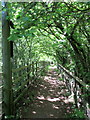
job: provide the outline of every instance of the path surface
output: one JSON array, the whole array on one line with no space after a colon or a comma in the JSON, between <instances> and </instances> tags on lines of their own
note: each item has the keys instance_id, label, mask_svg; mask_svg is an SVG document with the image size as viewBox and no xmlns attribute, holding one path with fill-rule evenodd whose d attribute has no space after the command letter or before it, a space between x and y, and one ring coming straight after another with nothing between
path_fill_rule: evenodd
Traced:
<instances>
[{"instance_id":1,"label":"path surface","mask_svg":"<svg viewBox=\"0 0 90 120\"><path fill-rule=\"evenodd\" d=\"M71 113L71 108L73 100L68 99L67 92L68 94L68 90L67 90L64 82L60 80L59 81L59 77L58 75L52 67L52 71L51 69L47 74L47 77L46 75L42 81L41 79L40 85L39 83L37 90L36 88L36 93L35 98L33 102L33 103L28 105L27 108L25 107L24 106L21 110L21 118L29 118L27 119L32 118L66 118L69 113Z\"/></svg>"}]
</instances>

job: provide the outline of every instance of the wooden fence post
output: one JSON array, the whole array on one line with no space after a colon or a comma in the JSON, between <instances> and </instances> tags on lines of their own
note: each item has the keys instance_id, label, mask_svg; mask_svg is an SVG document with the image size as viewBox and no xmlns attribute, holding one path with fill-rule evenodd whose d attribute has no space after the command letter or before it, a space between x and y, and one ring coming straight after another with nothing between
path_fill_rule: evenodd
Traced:
<instances>
[{"instance_id":1,"label":"wooden fence post","mask_svg":"<svg viewBox=\"0 0 90 120\"><path fill-rule=\"evenodd\" d=\"M31 68L29 67L31 66L27 67L27 73L29 72ZM27 79L30 79L30 74L28 74L27 77ZM27 87L29 85L29 81L28 80ZM27 66L29 65L27 62Z\"/></svg>"},{"instance_id":2,"label":"wooden fence post","mask_svg":"<svg viewBox=\"0 0 90 120\"><path fill-rule=\"evenodd\" d=\"M34 70L35 72L34 67L34 62L32 60L32 74L34 78Z\"/></svg>"},{"instance_id":3,"label":"wooden fence post","mask_svg":"<svg viewBox=\"0 0 90 120\"><path fill-rule=\"evenodd\" d=\"M37 77L37 72L38 62L36 60L36 75Z\"/></svg>"},{"instance_id":4,"label":"wooden fence post","mask_svg":"<svg viewBox=\"0 0 90 120\"><path fill-rule=\"evenodd\" d=\"M9 116L13 114L13 103L12 88L12 73L11 66L10 51L10 40L9 42L8 38L10 35L10 31L9 20L6 19L8 15L7 11L3 11L2 14L2 53L3 59L2 57L3 61L2 59L3 63L3 96L4 106L3 110L6 116ZM3 2L4 7L6 8L7 4Z\"/></svg>"},{"instance_id":5,"label":"wooden fence post","mask_svg":"<svg viewBox=\"0 0 90 120\"><path fill-rule=\"evenodd\" d=\"M2 38L2 30L0 29L0 120L2 116L2 44L1 40ZM2 26L1 21L0 22L0 28ZM0 12L0 18L1 16L1 10ZM1 6L1 5L0 4L0 6Z\"/></svg>"}]
</instances>

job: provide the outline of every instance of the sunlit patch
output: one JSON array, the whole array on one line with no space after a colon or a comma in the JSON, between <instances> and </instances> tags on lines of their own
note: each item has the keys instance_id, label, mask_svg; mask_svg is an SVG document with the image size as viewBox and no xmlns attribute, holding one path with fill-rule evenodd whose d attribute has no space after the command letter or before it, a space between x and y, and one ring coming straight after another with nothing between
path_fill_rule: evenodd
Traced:
<instances>
[{"instance_id":1,"label":"sunlit patch","mask_svg":"<svg viewBox=\"0 0 90 120\"><path fill-rule=\"evenodd\" d=\"M45 76L44 79L47 80L52 77L48 76L50 77L46 76Z\"/></svg>"},{"instance_id":2,"label":"sunlit patch","mask_svg":"<svg viewBox=\"0 0 90 120\"><path fill-rule=\"evenodd\" d=\"M36 97L40 100L45 100L44 96L43 95L41 96Z\"/></svg>"},{"instance_id":3,"label":"sunlit patch","mask_svg":"<svg viewBox=\"0 0 90 120\"><path fill-rule=\"evenodd\" d=\"M55 90L49 90L51 92Z\"/></svg>"},{"instance_id":4,"label":"sunlit patch","mask_svg":"<svg viewBox=\"0 0 90 120\"><path fill-rule=\"evenodd\" d=\"M49 115L52 117L55 115L51 114Z\"/></svg>"},{"instance_id":5,"label":"sunlit patch","mask_svg":"<svg viewBox=\"0 0 90 120\"><path fill-rule=\"evenodd\" d=\"M50 79L51 79L51 76L47 77Z\"/></svg>"},{"instance_id":6,"label":"sunlit patch","mask_svg":"<svg viewBox=\"0 0 90 120\"><path fill-rule=\"evenodd\" d=\"M46 89L48 87L43 87Z\"/></svg>"},{"instance_id":7,"label":"sunlit patch","mask_svg":"<svg viewBox=\"0 0 90 120\"><path fill-rule=\"evenodd\" d=\"M66 103L74 103L74 99L73 95L72 95L67 98L68 99L62 100Z\"/></svg>"},{"instance_id":8,"label":"sunlit patch","mask_svg":"<svg viewBox=\"0 0 90 120\"><path fill-rule=\"evenodd\" d=\"M44 85L39 85L42 87L44 87Z\"/></svg>"},{"instance_id":9,"label":"sunlit patch","mask_svg":"<svg viewBox=\"0 0 90 120\"><path fill-rule=\"evenodd\" d=\"M68 113L71 111L67 110L67 114Z\"/></svg>"},{"instance_id":10,"label":"sunlit patch","mask_svg":"<svg viewBox=\"0 0 90 120\"><path fill-rule=\"evenodd\" d=\"M60 99L59 98L55 98L51 99L52 98L47 98L48 101L53 102L60 101Z\"/></svg>"},{"instance_id":11,"label":"sunlit patch","mask_svg":"<svg viewBox=\"0 0 90 120\"><path fill-rule=\"evenodd\" d=\"M61 100L64 100L65 98L66 97L62 96L58 98Z\"/></svg>"},{"instance_id":12,"label":"sunlit patch","mask_svg":"<svg viewBox=\"0 0 90 120\"><path fill-rule=\"evenodd\" d=\"M70 109L70 107L67 107L67 109Z\"/></svg>"},{"instance_id":13,"label":"sunlit patch","mask_svg":"<svg viewBox=\"0 0 90 120\"><path fill-rule=\"evenodd\" d=\"M36 111L31 112L34 114L36 114Z\"/></svg>"},{"instance_id":14,"label":"sunlit patch","mask_svg":"<svg viewBox=\"0 0 90 120\"><path fill-rule=\"evenodd\" d=\"M51 76L50 72L49 74L48 72L47 76Z\"/></svg>"},{"instance_id":15,"label":"sunlit patch","mask_svg":"<svg viewBox=\"0 0 90 120\"><path fill-rule=\"evenodd\" d=\"M50 69L55 70L53 69L57 69L57 66L52 66L54 67L50 66Z\"/></svg>"},{"instance_id":16,"label":"sunlit patch","mask_svg":"<svg viewBox=\"0 0 90 120\"><path fill-rule=\"evenodd\" d=\"M60 95L61 93L62 92L58 92L56 93Z\"/></svg>"},{"instance_id":17,"label":"sunlit patch","mask_svg":"<svg viewBox=\"0 0 90 120\"><path fill-rule=\"evenodd\" d=\"M43 103L41 100L40 103Z\"/></svg>"},{"instance_id":18,"label":"sunlit patch","mask_svg":"<svg viewBox=\"0 0 90 120\"><path fill-rule=\"evenodd\" d=\"M53 108L58 109L59 109L59 107L54 105L53 104Z\"/></svg>"}]
</instances>

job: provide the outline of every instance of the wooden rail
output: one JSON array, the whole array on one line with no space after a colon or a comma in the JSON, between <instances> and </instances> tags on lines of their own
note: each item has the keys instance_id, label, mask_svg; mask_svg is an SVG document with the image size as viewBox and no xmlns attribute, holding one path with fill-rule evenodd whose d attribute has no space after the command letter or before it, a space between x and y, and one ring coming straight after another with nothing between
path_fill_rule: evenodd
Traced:
<instances>
[{"instance_id":1,"label":"wooden rail","mask_svg":"<svg viewBox=\"0 0 90 120\"><path fill-rule=\"evenodd\" d=\"M15 79L13 79L13 84L15 86L17 83L19 83L19 82L22 84L20 86L19 85L17 89L16 89L13 87L13 93L14 95L17 94L20 90L22 90L22 92L20 92L19 96L17 98L15 98L15 100L14 100L14 104L16 104L18 102L18 100L20 100L21 98L28 89L28 86L24 88L25 85L27 85L27 83L29 82L29 79L28 80L25 80L27 75L30 74L30 70L27 72L26 70L24 74L21 75L21 76ZM13 73L16 73L23 70L23 69L29 68L31 65L28 65L28 66L22 66L22 67L15 69L12 70ZM21 81L21 79L24 79L24 81ZM22 88L24 88L23 91ZM22 83L21 82L22 82Z\"/></svg>"},{"instance_id":2,"label":"wooden rail","mask_svg":"<svg viewBox=\"0 0 90 120\"><path fill-rule=\"evenodd\" d=\"M23 66L19 68L13 69L12 70L13 73L18 72L22 70L31 66L33 64L31 64L27 66Z\"/></svg>"},{"instance_id":3,"label":"wooden rail","mask_svg":"<svg viewBox=\"0 0 90 120\"><path fill-rule=\"evenodd\" d=\"M85 83L80 79L72 74L61 65L59 63L59 70L63 70L61 71L65 73L63 77L65 80L68 88L70 92L71 93L74 100L74 105L75 103L76 108L81 109L83 109L84 113L86 119L89 120L90 118L90 114L89 116L90 112L90 95L88 95L90 92L90 85L88 85ZM74 81L75 82L71 84L70 81L70 79L73 79ZM71 89L70 87L71 85Z\"/></svg>"},{"instance_id":4,"label":"wooden rail","mask_svg":"<svg viewBox=\"0 0 90 120\"><path fill-rule=\"evenodd\" d=\"M42 71L42 68L39 67L36 68L36 70L34 68L35 72L37 71L36 76L30 81L30 79L27 79L27 75L30 74L31 72L34 72L33 70L31 69L32 68L31 65L34 67L33 64L31 64L27 66L22 66L22 67L15 69L12 70L13 73L16 73L23 70L23 69L30 68L30 70L27 72L26 70L25 73L21 75L21 76L15 79L13 78L13 84L15 86L16 84L20 82L21 84L20 86L19 85L17 89L13 88L13 94L14 94L14 97L18 93L20 94L14 99L14 105L16 105L17 103L23 96L26 93L31 84L36 80L36 78L38 78L40 76L40 73ZM22 82L21 79L25 79ZM20 92L20 93L19 92L21 90L22 92ZM29 83L29 85L26 84ZM37 63L36 63L37 64ZM30 67L31 67L31 68Z\"/></svg>"},{"instance_id":5,"label":"wooden rail","mask_svg":"<svg viewBox=\"0 0 90 120\"><path fill-rule=\"evenodd\" d=\"M16 83L20 81L20 79L24 77L30 73L30 71L28 71L28 72L17 78L14 80L13 78L13 82Z\"/></svg>"},{"instance_id":6,"label":"wooden rail","mask_svg":"<svg viewBox=\"0 0 90 120\"><path fill-rule=\"evenodd\" d=\"M14 100L14 104L16 104L23 96L27 91L31 85L30 83L29 86L26 87L18 97ZM33 80L34 81L36 78L33 79ZM20 89L23 87L21 86L22 87L18 89ZM15 91L18 92L18 91L19 90ZM28 81L29 81L29 80L28 79ZM32 82L31 81L31 83L32 83Z\"/></svg>"},{"instance_id":7,"label":"wooden rail","mask_svg":"<svg viewBox=\"0 0 90 120\"><path fill-rule=\"evenodd\" d=\"M35 62L32 62L32 63L26 66L23 66L19 68L14 69L10 69L11 75L10 73L11 77L10 75L11 80L10 78L11 81L9 82L13 83L9 85L11 85L11 87L7 87L10 89L8 90L5 89L6 88L4 84L3 90L5 90L6 93L8 92L8 94L5 94L6 96L8 95L9 98L6 97L4 100L4 97L3 100L3 106L7 105L5 104L5 100L6 98L8 106L8 107L6 106L4 110L3 108L3 113L8 116L9 115L5 113L7 113L8 109L13 110L13 113L11 114L10 112L10 115L14 115L16 114L17 110L20 104L18 104L25 94L29 88L31 86L36 83L37 83L37 78L39 78L39 76L40 76L42 72L44 67L42 67L42 64L38 62L39 63ZM9 91L12 91L12 96L9 92ZM0 74L0 78L2 76L1 72ZM9 99L11 100L12 98L12 102L9 101ZM2 87L3 86L0 86L0 90ZM11 106L9 108L9 105L13 105ZM10 95L10 97L9 97L9 93ZM5 111L6 109L7 111Z\"/></svg>"},{"instance_id":8,"label":"wooden rail","mask_svg":"<svg viewBox=\"0 0 90 120\"><path fill-rule=\"evenodd\" d=\"M61 65L59 63L59 67L63 69L63 71L75 80L84 87L86 88L84 89L88 89L86 90L90 91L90 86L85 83L80 79L77 77L73 75L66 69Z\"/></svg>"},{"instance_id":9,"label":"wooden rail","mask_svg":"<svg viewBox=\"0 0 90 120\"><path fill-rule=\"evenodd\" d=\"M29 84L28 86L24 88L17 98L14 100L14 104L16 104L23 96L27 91L28 89L31 85L36 79L35 77ZM28 80L26 81L25 81L23 85L19 87L16 91L13 92L16 93L22 89L26 84L26 83L30 81ZM39 76L38 74L37 78Z\"/></svg>"}]
</instances>

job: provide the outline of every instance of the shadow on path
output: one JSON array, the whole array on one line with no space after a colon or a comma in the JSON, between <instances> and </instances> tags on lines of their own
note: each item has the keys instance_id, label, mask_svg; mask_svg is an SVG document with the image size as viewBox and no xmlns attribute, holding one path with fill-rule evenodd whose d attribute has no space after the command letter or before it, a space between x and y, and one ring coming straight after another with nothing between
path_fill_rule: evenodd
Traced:
<instances>
[{"instance_id":1,"label":"shadow on path","mask_svg":"<svg viewBox=\"0 0 90 120\"><path fill-rule=\"evenodd\" d=\"M43 77L45 78L41 80L37 88L36 89L36 93L35 98L32 104L30 103L26 108L26 106L21 109L21 118L66 118L68 114L70 114L72 110L71 108L73 103L73 99L68 99L67 92L68 94L68 89L67 91L66 86L64 82L60 80L59 81L59 77L55 70L55 69L51 68L53 69L51 70L47 73L47 76Z\"/></svg>"}]
</instances>

